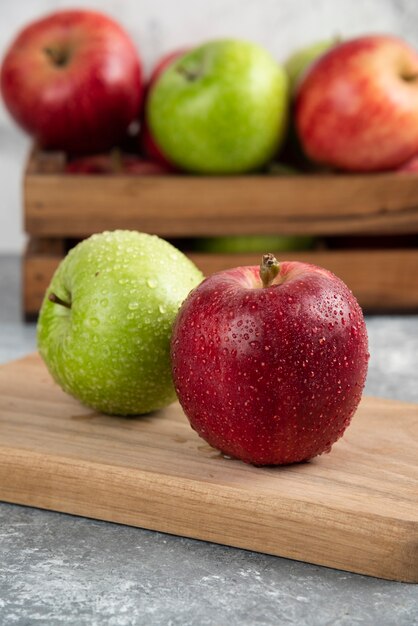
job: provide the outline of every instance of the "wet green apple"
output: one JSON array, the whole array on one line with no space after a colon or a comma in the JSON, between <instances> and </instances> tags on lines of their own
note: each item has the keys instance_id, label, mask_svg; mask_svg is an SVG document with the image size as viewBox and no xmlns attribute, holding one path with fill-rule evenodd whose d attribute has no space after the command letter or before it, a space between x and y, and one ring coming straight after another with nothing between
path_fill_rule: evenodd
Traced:
<instances>
[{"instance_id":1,"label":"wet green apple","mask_svg":"<svg viewBox=\"0 0 418 626\"><path fill-rule=\"evenodd\" d=\"M255 44L236 40L218 40L202 45L176 60L159 77L152 86L147 105L147 121L153 137L169 160L180 168L192 172L207 174L233 174L256 170L264 165L277 151L282 142L286 130L288 114L288 80L286 72L277 63L266 50Z\"/></svg>"},{"instance_id":2,"label":"wet green apple","mask_svg":"<svg viewBox=\"0 0 418 626\"><path fill-rule=\"evenodd\" d=\"M171 379L169 349L172 325L180 305L189 293L203 278L201 273L187 257L167 242L155 236L131 231L115 231L93 235L72 249L59 266L45 295L38 322L37 333L39 351L55 381L67 392L85 404L105 413L123 415L143 414L162 407L175 400L175 393Z\"/></svg>"}]
</instances>

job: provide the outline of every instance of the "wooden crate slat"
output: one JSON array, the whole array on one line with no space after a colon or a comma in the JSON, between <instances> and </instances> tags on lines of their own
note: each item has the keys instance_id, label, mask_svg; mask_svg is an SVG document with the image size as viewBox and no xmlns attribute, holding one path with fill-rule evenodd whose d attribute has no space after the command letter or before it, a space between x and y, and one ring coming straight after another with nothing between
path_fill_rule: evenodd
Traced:
<instances>
[{"instance_id":1,"label":"wooden crate slat","mask_svg":"<svg viewBox=\"0 0 418 626\"><path fill-rule=\"evenodd\" d=\"M367 310L418 310L418 249L385 250L311 251L307 252L277 253L278 258L284 260L299 260L319 265L328 268L342 278L351 288L362 306ZM46 251L39 242L32 241L28 248L24 259L23 276L24 311L29 316L37 313L42 302L44 293L56 268L64 254L52 248ZM189 255L206 275L234 266L259 264L260 254L225 254L195 253Z\"/></svg>"},{"instance_id":2,"label":"wooden crate slat","mask_svg":"<svg viewBox=\"0 0 418 626\"><path fill-rule=\"evenodd\" d=\"M402 233L418 232L418 176L405 174L301 176L276 177L268 176L226 177L160 176L85 176L29 173L25 176L25 229L30 235L80 237L107 229L126 228L151 232L164 236L201 236L226 234L308 234L312 235Z\"/></svg>"},{"instance_id":3,"label":"wooden crate slat","mask_svg":"<svg viewBox=\"0 0 418 626\"><path fill-rule=\"evenodd\" d=\"M327 175L211 177L194 176L72 175L65 172L65 155L58 153L42 153L34 147L29 157L24 179L24 210L25 228L30 240L23 264L23 288L24 310L27 315L36 315L53 272L68 248L68 239L76 240L107 229L123 228L155 233L164 237L191 237L225 235L261 235L265 234L335 236L376 235L377 249L361 249L355 241L346 249L285 253L287 260L298 259L327 267L341 277L352 289L365 309L418 310L418 175L390 173L367 175ZM258 264L260 255L216 254L196 254L190 255L205 274L241 264ZM392 244L386 237L417 233L417 242Z\"/></svg>"}]
</instances>

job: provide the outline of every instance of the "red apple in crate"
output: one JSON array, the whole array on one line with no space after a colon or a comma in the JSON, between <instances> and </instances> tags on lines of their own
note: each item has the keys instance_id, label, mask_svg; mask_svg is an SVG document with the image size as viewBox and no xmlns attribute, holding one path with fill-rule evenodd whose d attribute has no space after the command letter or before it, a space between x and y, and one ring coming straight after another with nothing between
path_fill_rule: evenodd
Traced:
<instances>
[{"instance_id":1,"label":"red apple in crate","mask_svg":"<svg viewBox=\"0 0 418 626\"><path fill-rule=\"evenodd\" d=\"M298 133L306 154L316 162L349 171L373 171L395 169L418 152L418 53L399 38L389 36L368 36L355 39L336 46L318 60L304 78L297 92L295 114Z\"/></svg>"},{"instance_id":2,"label":"red apple in crate","mask_svg":"<svg viewBox=\"0 0 418 626\"><path fill-rule=\"evenodd\" d=\"M156 143L150 131L148 126L144 120L140 136L141 150L149 159L162 167L164 167L167 173L176 171L176 168L169 161L165 156L162 151Z\"/></svg>"},{"instance_id":3,"label":"red apple in crate","mask_svg":"<svg viewBox=\"0 0 418 626\"><path fill-rule=\"evenodd\" d=\"M156 143L144 118L140 137L143 151L149 158L165 167L171 171L176 169L169 161ZM189 50L187 49L179 49L166 54L157 62L153 69L146 87L146 93L148 93L151 87L169 65Z\"/></svg>"},{"instance_id":4,"label":"red apple in crate","mask_svg":"<svg viewBox=\"0 0 418 626\"><path fill-rule=\"evenodd\" d=\"M124 135L129 125L139 114L142 95L141 65L135 48L128 36L116 22L97 12L78 10L66 10L54 13L30 24L17 37L11 45L4 59L1 72L1 89L6 105L14 119L44 147L65 150L72 153L98 152L106 150L117 144Z\"/></svg>"},{"instance_id":5,"label":"red apple in crate","mask_svg":"<svg viewBox=\"0 0 418 626\"><path fill-rule=\"evenodd\" d=\"M368 359L367 332L361 309L352 293L340 279L325 269L299 262L283 262L279 265L271 254L264 255L261 267L242 267L213 274L191 292L183 304L175 321L171 345L173 379L180 402L192 426L202 438L225 454L256 465L281 465L307 460L329 450L345 431L359 403L367 372Z\"/></svg>"}]
</instances>

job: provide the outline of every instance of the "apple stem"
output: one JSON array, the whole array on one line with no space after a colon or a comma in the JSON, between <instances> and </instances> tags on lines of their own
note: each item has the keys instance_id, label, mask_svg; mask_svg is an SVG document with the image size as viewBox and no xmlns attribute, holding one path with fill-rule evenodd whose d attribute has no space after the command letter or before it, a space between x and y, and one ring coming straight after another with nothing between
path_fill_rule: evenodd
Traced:
<instances>
[{"instance_id":1,"label":"apple stem","mask_svg":"<svg viewBox=\"0 0 418 626\"><path fill-rule=\"evenodd\" d=\"M185 68L185 67L180 66L177 68L177 72L185 77L188 81L193 82L198 79L199 79L201 75L200 71L195 70L195 71L190 70Z\"/></svg>"},{"instance_id":2,"label":"apple stem","mask_svg":"<svg viewBox=\"0 0 418 626\"><path fill-rule=\"evenodd\" d=\"M48 299L52 302L60 305L65 307L69 309L71 309L71 304L63 300L54 293L52 292L48 295Z\"/></svg>"},{"instance_id":3,"label":"apple stem","mask_svg":"<svg viewBox=\"0 0 418 626\"><path fill-rule=\"evenodd\" d=\"M259 272L261 280L262 280L263 288L269 287L272 283L275 278L278 274L280 269L279 263L275 257L272 253L263 254Z\"/></svg>"},{"instance_id":4,"label":"apple stem","mask_svg":"<svg viewBox=\"0 0 418 626\"><path fill-rule=\"evenodd\" d=\"M418 76L418 74L417 73L409 74L406 73L402 75L403 80L404 80L407 82L413 82L417 80Z\"/></svg>"},{"instance_id":5,"label":"apple stem","mask_svg":"<svg viewBox=\"0 0 418 626\"><path fill-rule=\"evenodd\" d=\"M64 66L68 60L68 56L67 52L56 48L46 47L43 52L50 58L54 65L59 66Z\"/></svg>"}]
</instances>

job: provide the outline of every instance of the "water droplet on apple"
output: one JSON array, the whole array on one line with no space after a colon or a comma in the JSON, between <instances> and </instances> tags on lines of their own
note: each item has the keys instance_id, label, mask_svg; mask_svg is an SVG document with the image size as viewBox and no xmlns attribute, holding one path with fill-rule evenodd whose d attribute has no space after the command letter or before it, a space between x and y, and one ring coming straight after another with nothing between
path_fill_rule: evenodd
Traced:
<instances>
[{"instance_id":1,"label":"water droplet on apple","mask_svg":"<svg viewBox=\"0 0 418 626\"><path fill-rule=\"evenodd\" d=\"M157 284L156 280L152 279L148 279L147 282L148 287L152 288L152 289L156 287L157 285Z\"/></svg>"},{"instance_id":2,"label":"water droplet on apple","mask_svg":"<svg viewBox=\"0 0 418 626\"><path fill-rule=\"evenodd\" d=\"M107 298L103 298L100 302L101 306L106 307L108 304L108 300Z\"/></svg>"},{"instance_id":3,"label":"water droplet on apple","mask_svg":"<svg viewBox=\"0 0 418 626\"><path fill-rule=\"evenodd\" d=\"M132 302L128 304L129 311L130 310L134 310L138 309L139 305L139 303L137 302Z\"/></svg>"},{"instance_id":4,"label":"water droplet on apple","mask_svg":"<svg viewBox=\"0 0 418 626\"><path fill-rule=\"evenodd\" d=\"M96 318L91 318L90 321L91 326L95 327L99 325L99 320Z\"/></svg>"}]
</instances>

